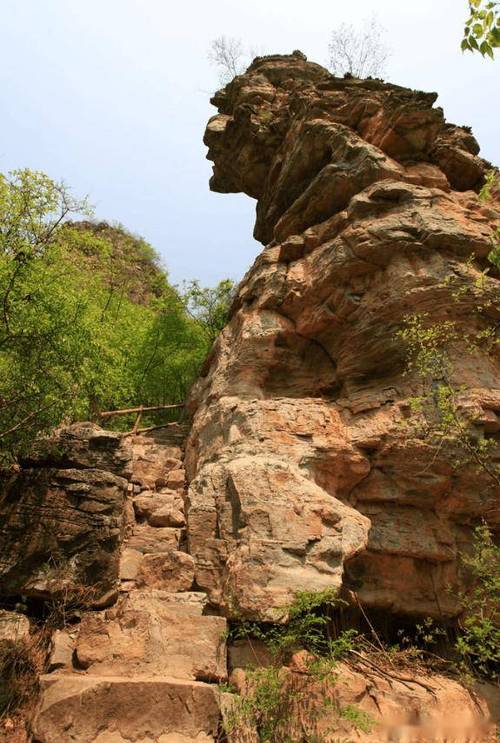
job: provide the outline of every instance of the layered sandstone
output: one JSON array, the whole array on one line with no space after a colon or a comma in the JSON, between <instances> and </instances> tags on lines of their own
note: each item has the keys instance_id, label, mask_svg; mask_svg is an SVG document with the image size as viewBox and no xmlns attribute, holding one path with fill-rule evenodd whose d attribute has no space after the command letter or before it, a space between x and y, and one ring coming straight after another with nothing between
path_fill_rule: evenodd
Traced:
<instances>
[{"instance_id":1,"label":"layered sandstone","mask_svg":"<svg viewBox=\"0 0 500 743\"><path fill-rule=\"evenodd\" d=\"M277 620L296 591L336 587L351 596L354 590L363 605L386 612L453 617L458 612L457 593L463 586L459 555L470 543L472 529L484 517L493 528L498 524L498 483L472 461L456 464L453 447L437 452L426 438L411 432L411 399L422 392L421 380L405 371L405 348L396 335L408 313L421 313L429 324L452 320L460 336L476 335L498 318L498 279L493 272L483 277L498 212L476 196L488 165L478 156L479 146L469 130L446 123L442 110L433 106L437 95L409 90L377 80L338 79L299 54L259 58L211 100L220 112L208 122L205 139L214 168L211 189L222 192L244 192L258 201L255 237L266 246L240 285L229 323L217 341L190 401L193 423L187 447L189 550L195 561L195 581L226 616ZM500 429L499 359L489 348L471 352L459 338L451 350L453 366L451 383L460 389L460 406L471 429L494 440ZM477 313L476 281L482 280L483 312ZM498 443L489 450L493 462L499 459Z\"/></svg>"},{"instance_id":2,"label":"layered sandstone","mask_svg":"<svg viewBox=\"0 0 500 743\"><path fill-rule=\"evenodd\" d=\"M429 614L450 620L461 610L457 597L465 584L459 554L470 547L472 528L483 519L498 527L498 487L494 477L448 445L437 448L412 425L412 399L423 391L418 376L405 373L405 349L395 334L409 312L425 314L428 323L453 321L460 337L451 344L452 377L467 430L488 436L491 467L499 459L500 401L498 358L491 343L471 353L467 336L478 335L498 318L498 276L485 270L497 212L476 197L488 165L478 155L478 145L468 130L447 124L433 94L418 93L374 80L340 80L298 54L258 59L212 100L221 112L209 122L205 139L214 163L213 190L244 192L257 199L256 237L266 245L238 289L230 321L216 343L190 399L192 425L184 457L184 427L174 425L146 436L111 433L89 423L62 429L3 483L0 492L0 598L8 610L0 611L0 643L33 643L42 618L58 607L64 619L51 635L36 714L26 729L5 715L0 722L0 740L93 743L200 743L257 741L256 730L244 730L244 738L223 729L236 698L219 685L228 679L245 695L249 666L269 664L269 650L258 641L228 639L228 627L244 618L282 622L296 591L334 588L373 619L407 621ZM316 739L467 741L494 740L495 695L483 684L478 697L454 680L416 668L379 667L361 646L320 683L310 675L304 653L297 653L281 671L285 683L302 690L307 709L291 709L289 739L303 740L306 719L319 724ZM349 708L371 717L371 732L361 731L341 713Z\"/></svg>"},{"instance_id":3,"label":"layered sandstone","mask_svg":"<svg viewBox=\"0 0 500 743\"><path fill-rule=\"evenodd\" d=\"M4 483L0 499L0 512L4 537L0 547L0 599L19 610L0 612L0 655L9 643L20 643L30 652L32 647L47 648L47 660L40 662L40 697L30 722L4 714L0 723L0 741L55 743L62 741L117 743L133 740L209 743L217 737L221 717L217 684L227 678L226 647L226 618L207 614L207 596L194 584L194 561L186 548L183 451L184 429L174 424L150 435L122 436L89 423L65 427L41 445L24 468ZM45 612L46 630L40 622L41 612ZM53 630L49 641L46 625Z\"/></svg>"}]
</instances>

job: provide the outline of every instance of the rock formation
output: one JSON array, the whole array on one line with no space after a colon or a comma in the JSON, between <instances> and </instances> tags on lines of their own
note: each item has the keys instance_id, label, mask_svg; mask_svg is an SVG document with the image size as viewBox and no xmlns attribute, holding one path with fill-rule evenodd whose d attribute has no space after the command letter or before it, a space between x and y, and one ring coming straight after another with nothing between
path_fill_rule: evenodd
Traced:
<instances>
[{"instance_id":1,"label":"rock formation","mask_svg":"<svg viewBox=\"0 0 500 743\"><path fill-rule=\"evenodd\" d=\"M405 348L397 333L408 314L419 312L429 323L455 323L449 372L466 429L487 437L492 467L499 457L500 394L495 346L488 342L470 351L470 336L489 338L483 331L498 317L498 276L485 273L497 212L476 196L488 165L478 157L478 146L468 129L447 125L434 97L374 80L338 79L298 54L259 58L212 100L221 112L209 121L205 138L214 167L213 190L245 192L257 200L256 236L266 246L238 288L230 321L216 342L189 402L192 424L184 452L185 427L174 425L147 435L121 435L86 422L61 429L1 484L0 504L0 650L31 645L38 636L46 642L47 660L40 667L40 697L28 730L7 716L0 719L0 739L16 743L130 743L257 743L257 732L250 728L244 738L223 730L236 698L220 685L228 679L245 694L245 666L270 662L265 646L228 637L228 627L242 619L282 623L297 591L331 588L372 616L414 618L430 615L451 621L460 609L457 598L466 578L460 567L460 553L470 548L472 529L482 519L497 527L498 482L472 458L459 458L453 440L438 448L413 425L412 401L422 393L422 381L416 371L406 371ZM413 674L387 673L358 653L361 663L341 662L325 681L331 703L325 714L325 695L309 677L305 653L296 653L280 671L285 684L307 689L306 702L321 728L314 740L383 740L493 741L490 720L495 701L473 695L456 681L415 668ZM374 730L355 728L341 710L371 716ZM286 740L304 741L302 728ZM55 609L62 621L49 625Z\"/></svg>"},{"instance_id":2,"label":"rock formation","mask_svg":"<svg viewBox=\"0 0 500 743\"><path fill-rule=\"evenodd\" d=\"M477 197L488 164L478 156L479 146L468 129L446 123L441 109L433 107L436 95L406 89L377 80L338 79L298 55L262 57L211 99L220 112L208 122L205 138L214 167L210 187L219 192L244 192L258 201L254 236L266 246L240 284L230 322L217 341L190 401L194 422L186 450L189 480L188 537L197 583L224 614L272 620L280 616L296 590L332 587L355 592L364 606L385 612L452 617L458 612L457 591L463 586L458 556L470 544L471 530L484 517L493 528L498 522L498 483L472 461L456 464L450 447L438 452L427 438L411 434L411 402L423 386L416 374L405 374L405 347L396 335L408 314L420 312L428 324L453 322L459 336L452 349L451 383L460 389L460 405L474 431L493 439L500 429L499 357L485 348L470 353L464 337L478 334L498 317L498 277L483 277L498 212ZM473 311L478 300L473 288L480 279L486 298L482 312ZM493 461L499 457L499 446L489 449Z\"/></svg>"}]
</instances>

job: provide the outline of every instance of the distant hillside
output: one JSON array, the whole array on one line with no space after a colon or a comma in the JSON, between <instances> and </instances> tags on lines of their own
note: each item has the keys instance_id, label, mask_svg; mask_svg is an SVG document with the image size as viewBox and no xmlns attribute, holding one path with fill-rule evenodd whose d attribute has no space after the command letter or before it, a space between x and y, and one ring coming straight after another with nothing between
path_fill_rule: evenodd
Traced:
<instances>
[{"instance_id":1,"label":"distant hillside","mask_svg":"<svg viewBox=\"0 0 500 743\"><path fill-rule=\"evenodd\" d=\"M97 222L88 220L66 222L59 231L60 240L70 249L75 249L83 257L89 270L98 272L104 279L107 285L122 290L131 301L147 305L152 297L159 297L171 288L168 283L166 270L161 264L159 256L153 247L141 237L132 234L121 225L112 225L104 221Z\"/></svg>"}]
</instances>

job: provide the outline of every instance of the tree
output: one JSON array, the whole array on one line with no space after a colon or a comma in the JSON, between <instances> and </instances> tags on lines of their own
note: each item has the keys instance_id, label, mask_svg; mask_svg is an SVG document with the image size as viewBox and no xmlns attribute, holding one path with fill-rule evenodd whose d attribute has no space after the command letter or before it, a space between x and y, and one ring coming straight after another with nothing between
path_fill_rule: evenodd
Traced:
<instances>
[{"instance_id":1,"label":"tree","mask_svg":"<svg viewBox=\"0 0 500 743\"><path fill-rule=\"evenodd\" d=\"M469 16L465 24L464 35L461 45L462 51L467 50L471 52L478 51L483 57L487 55L494 60L494 50L500 46L500 4L499 0L469 0Z\"/></svg>"},{"instance_id":2,"label":"tree","mask_svg":"<svg viewBox=\"0 0 500 743\"><path fill-rule=\"evenodd\" d=\"M213 343L229 319L229 313L235 290L234 282L229 279L223 279L214 287L201 287L198 281L194 280L186 285L183 294L184 304L192 318L198 323L209 342Z\"/></svg>"},{"instance_id":3,"label":"tree","mask_svg":"<svg viewBox=\"0 0 500 743\"><path fill-rule=\"evenodd\" d=\"M357 29L351 24L343 23L333 30L328 48L329 54L329 68L335 76L350 75L359 78L382 76L390 52L382 39L385 31L374 16L364 21L361 28Z\"/></svg>"},{"instance_id":4,"label":"tree","mask_svg":"<svg viewBox=\"0 0 500 743\"><path fill-rule=\"evenodd\" d=\"M219 83L224 86L228 83L236 76L242 73L248 63L248 55L240 38L222 36L213 39L210 45L208 55L209 62L218 70Z\"/></svg>"},{"instance_id":5,"label":"tree","mask_svg":"<svg viewBox=\"0 0 500 743\"><path fill-rule=\"evenodd\" d=\"M71 213L88 211L88 204L73 199L63 184L56 184L41 172L22 170L0 178L0 445L6 446L23 440L28 431L39 430L60 420L64 410L74 396L74 368L82 358L82 349L89 339L77 321L84 309L82 298L75 294L74 275L71 267L62 265L55 245L58 228Z\"/></svg>"},{"instance_id":6,"label":"tree","mask_svg":"<svg viewBox=\"0 0 500 743\"><path fill-rule=\"evenodd\" d=\"M205 311L207 327L215 327L219 305L203 304L205 296L201 290L199 308L193 295L196 318L190 316L178 291L170 285L153 247L119 227L89 221L72 222L68 219L75 214L91 215L87 203L73 198L66 187L38 172L22 170L0 177L0 465L4 465L29 452L35 438L63 422L94 418L104 409L182 402L197 374L212 341L201 320Z\"/></svg>"}]
</instances>

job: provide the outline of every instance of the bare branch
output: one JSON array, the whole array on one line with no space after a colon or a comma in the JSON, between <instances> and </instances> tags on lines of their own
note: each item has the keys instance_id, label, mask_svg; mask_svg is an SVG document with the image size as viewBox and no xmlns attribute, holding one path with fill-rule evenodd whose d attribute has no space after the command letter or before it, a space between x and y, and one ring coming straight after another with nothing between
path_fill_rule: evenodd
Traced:
<instances>
[{"instance_id":1,"label":"bare branch","mask_svg":"<svg viewBox=\"0 0 500 743\"><path fill-rule=\"evenodd\" d=\"M333 30L328 48L329 52L329 68L335 76L351 75L358 78L374 77L381 76L384 72L386 63L390 53L383 39L385 31L373 15L371 19L366 19L358 30L351 24L342 24Z\"/></svg>"},{"instance_id":2,"label":"bare branch","mask_svg":"<svg viewBox=\"0 0 500 743\"><path fill-rule=\"evenodd\" d=\"M241 39L222 35L211 41L208 53L208 58L211 64L217 68L220 84L225 85L238 75L242 73L249 62L248 55L245 50Z\"/></svg>"}]
</instances>

